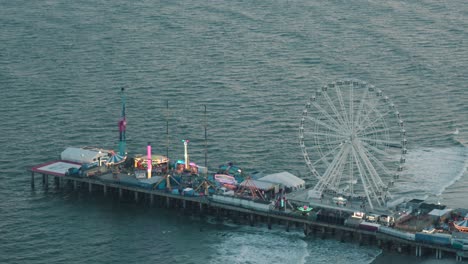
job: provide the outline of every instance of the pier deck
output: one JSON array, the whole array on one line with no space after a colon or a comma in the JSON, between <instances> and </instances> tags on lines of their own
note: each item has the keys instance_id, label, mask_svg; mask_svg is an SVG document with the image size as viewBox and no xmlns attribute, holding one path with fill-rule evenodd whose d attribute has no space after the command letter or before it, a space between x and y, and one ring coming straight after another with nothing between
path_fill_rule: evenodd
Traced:
<instances>
[{"instance_id":1,"label":"pier deck","mask_svg":"<svg viewBox=\"0 0 468 264\"><path fill-rule=\"evenodd\" d=\"M157 201L168 208L175 207L185 209L189 207L196 210L201 214L213 214L219 217L226 217L240 221L245 220L252 226L258 223L266 223L270 230L274 224L284 226L288 232L291 228L302 228L305 235L317 235L323 238L330 237L341 240L376 245L385 250L393 250L398 252L420 256L433 253L439 259L447 255L455 256L457 262L468 258L468 251L453 248L448 246L417 242L403 239L386 234L355 228L332 222L319 221L315 218L290 211L281 211L273 209L266 211L257 210L214 201L205 196L186 196L161 190L147 189L133 186L129 186L116 182L103 181L94 177L84 177L68 176L64 173L71 165L79 168L80 164L61 161L55 161L35 166L29 169L31 173L31 187L35 189L35 180L36 174L42 175L42 184L44 188L48 188L49 176L54 177L55 187L60 188L70 184L75 189L88 189L89 193L102 190L105 196L110 192L118 193L119 198L132 193L136 202L143 198L152 205ZM313 206L332 209L338 209L331 204L327 204L319 200L313 202ZM353 207L344 207L339 209L345 212L353 212Z\"/></svg>"}]
</instances>

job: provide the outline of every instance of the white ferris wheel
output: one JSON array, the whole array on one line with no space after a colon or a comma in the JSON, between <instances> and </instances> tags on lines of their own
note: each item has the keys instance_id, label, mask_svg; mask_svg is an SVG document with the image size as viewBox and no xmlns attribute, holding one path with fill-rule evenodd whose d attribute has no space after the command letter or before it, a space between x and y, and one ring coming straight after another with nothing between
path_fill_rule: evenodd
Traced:
<instances>
[{"instance_id":1,"label":"white ferris wheel","mask_svg":"<svg viewBox=\"0 0 468 264\"><path fill-rule=\"evenodd\" d=\"M404 128L404 123L394 103L378 89L371 85L355 80L345 80L331 83L313 92L303 111L299 132L299 141L307 166L312 174L304 179L316 178L317 182L314 188L309 191L309 196L317 198L329 193L346 197L363 199L368 202L371 208L375 206L384 206L391 196L389 189L399 177L406 159L407 147L406 132Z\"/></svg>"}]
</instances>

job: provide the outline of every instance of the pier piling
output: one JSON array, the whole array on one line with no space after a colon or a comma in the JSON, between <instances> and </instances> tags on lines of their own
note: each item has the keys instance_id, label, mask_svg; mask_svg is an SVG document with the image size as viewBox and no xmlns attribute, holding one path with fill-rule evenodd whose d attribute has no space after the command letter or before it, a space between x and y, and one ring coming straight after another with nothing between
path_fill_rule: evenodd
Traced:
<instances>
[{"instance_id":1,"label":"pier piling","mask_svg":"<svg viewBox=\"0 0 468 264\"><path fill-rule=\"evenodd\" d=\"M422 246L416 246L416 257L421 257L422 255Z\"/></svg>"},{"instance_id":2,"label":"pier piling","mask_svg":"<svg viewBox=\"0 0 468 264\"><path fill-rule=\"evenodd\" d=\"M33 171L31 174L31 188L34 189L35 188L35 184L34 179L35 181L34 176L35 176Z\"/></svg>"},{"instance_id":3,"label":"pier piling","mask_svg":"<svg viewBox=\"0 0 468 264\"><path fill-rule=\"evenodd\" d=\"M44 189L46 189L47 191L48 187L48 175L46 174L42 174L42 180Z\"/></svg>"}]
</instances>

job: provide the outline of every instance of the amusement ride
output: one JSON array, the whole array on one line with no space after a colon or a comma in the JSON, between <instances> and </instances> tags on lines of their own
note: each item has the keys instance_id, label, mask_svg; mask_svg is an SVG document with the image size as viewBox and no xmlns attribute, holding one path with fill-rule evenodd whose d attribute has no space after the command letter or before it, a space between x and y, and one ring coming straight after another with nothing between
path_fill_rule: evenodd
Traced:
<instances>
[{"instance_id":1,"label":"amusement ride","mask_svg":"<svg viewBox=\"0 0 468 264\"><path fill-rule=\"evenodd\" d=\"M303 178L308 181L315 180L315 186L308 191L309 198L322 198L325 194L352 199L360 199L372 208L385 206L391 195L389 190L399 178L406 162L407 146L406 130L400 113L394 103L380 89L357 80L344 80L330 83L313 92L304 108L299 128L299 143L307 166L311 174Z\"/></svg>"}]
</instances>

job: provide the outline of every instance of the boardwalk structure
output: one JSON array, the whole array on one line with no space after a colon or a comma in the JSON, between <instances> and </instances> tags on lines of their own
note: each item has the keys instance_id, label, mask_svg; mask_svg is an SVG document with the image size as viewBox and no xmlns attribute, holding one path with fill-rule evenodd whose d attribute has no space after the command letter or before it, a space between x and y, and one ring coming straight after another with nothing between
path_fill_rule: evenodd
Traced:
<instances>
[{"instance_id":1,"label":"boardwalk structure","mask_svg":"<svg viewBox=\"0 0 468 264\"><path fill-rule=\"evenodd\" d=\"M51 177L56 188L63 188L68 186L76 190L87 191L91 193L102 192L105 196L114 195L122 199L132 198L137 202L144 201L151 206L156 205L171 208L177 208L192 213L196 213L202 216L208 214L216 216L218 219L229 218L238 223L244 223L253 225L266 224L269 230L275 226L282 226L288 233L291 228L301 228L305 235L316 236L323 238L333 238L342 241L364 244L376 245L384 250L389 250L407 254L414 254L419 257L432 254L438 259L449 256L455 257L456 261L462 261L468 259L468 250L462 248L457 249L447 245L439 245L408 240L372 230L364 230L357 227L343 225L345 218L338 214L320 218L316 214L304 215L290 209L278 210L272 206L266 211L264 205L261 210L252 207L238 206L213 200L210 196L187 196L170 192L166 190L149 189L141 187L129 186L123 184L118 181L112 182L102 180L98 177L79 177L66 175L67 169L71 167L79 167L81 164L65 161L55 161L35 166L29 169L31 173L31 187L36 188L36 176L40 175L43 188L48 190ZM329 209L338 209L330 204L324 204L317 200L317 207L321 206L324 210ZM343 214L352 212L352 208L340 208Z\"/></svg>"}]
</instances>

